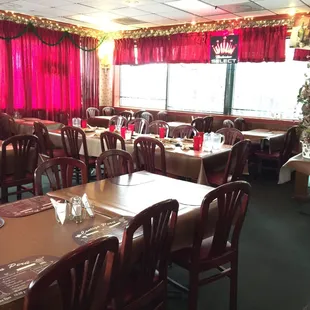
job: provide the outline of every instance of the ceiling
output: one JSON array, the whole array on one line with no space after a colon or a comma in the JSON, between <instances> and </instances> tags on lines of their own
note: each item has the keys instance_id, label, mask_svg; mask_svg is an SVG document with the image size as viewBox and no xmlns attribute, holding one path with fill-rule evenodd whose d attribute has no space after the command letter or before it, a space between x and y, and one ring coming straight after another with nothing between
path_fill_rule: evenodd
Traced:
<instances>
[{"instance_id":1,"label":"ceiling","mask_svg":"<svg viewBox=\"0 0 310 310\"><path fill-rule=\"evenodd\" d=\"M238 0L0 0L0 10L12 11L29 15L43 17L59 21L107 31L130 30L148 27L154 27L162 25L170 25L191 22L207 22L239 18L265 16L271 16L279 14L291 14L310 11L310 0Z\"/></svg>"}]
</instances>

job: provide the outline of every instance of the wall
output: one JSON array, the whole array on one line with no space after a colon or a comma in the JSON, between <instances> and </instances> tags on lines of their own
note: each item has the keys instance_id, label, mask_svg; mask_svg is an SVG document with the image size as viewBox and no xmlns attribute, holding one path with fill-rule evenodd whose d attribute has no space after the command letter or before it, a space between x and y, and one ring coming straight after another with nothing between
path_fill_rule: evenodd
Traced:
<instances>
[{"instance_id":1,"label":"wall","mask_svg":"<svg viewBox=\"0 0 310 310\"><path fill-rule=\"evenodd\" d=\"M100 77L99 86L99 105L102 106L112 106L113 90L112 92L113 82L113 69L111 68L104 68L100 67L100 72L99 79Z\"/></svg>"}]
</instances>

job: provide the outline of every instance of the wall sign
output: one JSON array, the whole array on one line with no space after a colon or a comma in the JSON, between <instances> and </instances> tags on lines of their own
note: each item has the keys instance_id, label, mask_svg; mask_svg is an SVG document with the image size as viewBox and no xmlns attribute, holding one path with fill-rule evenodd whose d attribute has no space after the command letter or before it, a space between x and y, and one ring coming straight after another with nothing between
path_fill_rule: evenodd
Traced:
<instances>
[{"instance_id":1,"label":"wall sign","mask_svg":"<svg viewBox=\"0 0 310 310\"><path fill-rule=\"evenodd\" d=\"M214 64L222 64L237 63L238 61L238 54L239 36L237 35L229 35L227 36L215 36L211 37L211 63Z\"/></svg>"}]
</instances>

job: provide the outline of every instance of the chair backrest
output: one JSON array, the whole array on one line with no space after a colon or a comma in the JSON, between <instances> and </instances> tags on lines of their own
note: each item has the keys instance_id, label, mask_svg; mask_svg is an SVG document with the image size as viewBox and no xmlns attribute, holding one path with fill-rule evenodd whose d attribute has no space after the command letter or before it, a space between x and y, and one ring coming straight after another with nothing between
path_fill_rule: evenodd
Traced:
<instances>
[{"instance_id":1,"label":"chair backrest","mask_svg":"<svg viewBox=\"0 0 310 310\"><path fill-rule=\"evenodd\" d=\"M102 108L102 115L105 116L110 116L115 115L115 109L112 107L106 107Z\"/></svg>"},{"instance_id":2,"label":"chair backrest","mask_svg":"<svg viewBox=\"0 0 310 310\"><path fill-rule=\"evenodd\" d=\"M13 152L14 160L14 169L13 180L21 180L26 178L27 174L32 173L37 166L38 158L38 154L40 145L37 137L33 135L15 135L3 141L2 146L2 151L0 184L4 182L5 176L13 172L7 170L7 154L8 148L12 148Z\"/></svg>"},{"instance_id":3,"label":"chair backrest","mask_svg":"<svg viewBox=\"0 0 310 310\"><path fill-rule=\"evenodd\" d=\"M8 119L8 124L9 132L11 136L17 135L18 131L17 133L17 128L16 123L13 117L10 116Z\"/></svg>"},{"instance_id":4,"label":"chair backrest","mask_svg":"<svg viewBox=\"0 0 310 310\"><path fill-rule=\"evenodd\" d=\"M234 122L230 120L224 120L223 123L223 127L226 128L234 128L235 126L234 127Z\"/></svg>"},{"instance_id":5,"label":"chair backrest","mask_svg":"<svg viewBox=\"0 0 310 310\"><path fill-rule=\"evenodd\" d=\"M144 111L146 110L140 110L134 113L134 118L141 118L142 113L146 112Z\"/></svg>"},{"instance_id":6,"label":"chair backrest","mask_svg":"<svg viewBox=\"0 0 310 310\"><path fill-rule=\"evenodd\" d=\"M250 184L244 181L238 181L226 184L225 184L218 187L207 194L203 199L200 210L200 214L197 218L195 226L195 230L191 256L191 264L198 264L203 259L209 259L218 257L224 254L227 248L227 242L231 240L231 251L236 251L238 247L239 238L246 213L249 199L251 186ZM210 207L215 201L217 204L218 216L212 240L211 248L206 257L201 257L201 245L206 231Z\"/></svg>"},{"instance_id":7,"label":"chair backrest","mask_svg":"<svg viewBox=\"0 0 310 310\"><path fill-rule=\"evenodd\" d=\"M36 109L38 110L34 110L33 113L33 117L38 118L42 120L45 120L46 118L46 110L42 109Z\"/></svg>"},{"instance_id":8,"label":"chair backrest","mask_svg":"<svg viewBox=\"0 0 310 310\"><path fill-rule=\"evenodd\" d=\"M51 159L53 156L53 146L49 136L49 133L47 128L43 123L36 121L34 123L34 134L38 137L40 145L40 153L44 154L50 157Z\"/></svg>"},{"instance_id":9,"label":"chair backrest","mask_svg":"<svg viewBox=\"0 0 310 310\"><path fill-rule=\"evenodd\" d=\"M244 119L242 118L237 118L234 120L234 124L235 128L241 131L245 131L246 129L246 123Z\"/></svg>"},{"instance_id":10,"label":"chair backrest","mask_svg":"<svg viewBox=\"0 0 310 310\"><path fill-rule=\"evenodd\" d=\"M244 140L238 142L234 144L229 154L228 160L225 169L223 180L223 184L226 183L239 180L241 177L243 173L245 166L246 165L251 144L250 140Z\"/></svg>"},{"instance_id":11,"label":"chair backrest","mask_svg":"<svg viewBox=\"0 0 310 310\"><path fill-rule=\"evenodd\" d=\"M121 126L120 127L126 126L127 122L127 119L125 117L118 115L116 115L112 117L109 121L109 125Z\"/></svg>"},{"instance_id":12,"label":"chair backrest","mask_svg":"<svg viewBox=\"0 0 310 310\"><path fill-rule=\"evenodd\" d=\"M88 151L85 132L80 128L76 127L66 126L61 129L61 136L63 148L65 152L66 156L75 158L80 160L81 158L79 152L82 145L84 152L85 163L88 167L89 163L89 160Z\"/></svg>"},{"instance_id":13,"label":"chair backrest","mask_svg":"<svg viewBox=\"0 0 310 310\"><path fill-rule=\"evenodd\" d=\"M204 132L204 119L201 117L197 117L199 118L194 118L196 119L192 120L191 125L192 126L196 128L198 130L196 131L203 132Z\"/></svg>"},{"instance_id":14,"label":"chair backrest","mask_svg":"<svg viewBox=\"0 0 310 310\"><path fill-rule=\"evenodd\" d=\"M0 140L4 140L12 136L13 135L11 131L9 121L10 117L9 115L5 113L1 113L0 116Z\"/></svg>"},{"instance_id":15,"label":"chair backrest","mask_svg":"<svg viewBox=\"0 0 310 310\"><path fill-rule=\"evenodd\" d=\"M219 133L225 136L225 144L229 145L233 145L238 142L244 140L244 136L243 135L238 129L234 128L221 128L215 133Z\"/></svg>"},{"instance_id":16,"label":"chair backrest","mask_svg":"<svg viewBox=\"0 0 310 310\"><path fill-rule=\"evenodd\" d=\"M283 147L280 153L280 159L282 164L284 164L292 155L293 151L295 147L298 142L299 137L298 136L298 131L297 133L298 126L293 126L287 130L287 132L285 136L284 143Z\"/></svg>"},{"instance_id":17,"label":"chair backrest","mask_svg":"<svg viewBox=\"0 0 310 310\"><path fill-rule=\"evenodd\" d=\"M112 281L115 273L118 251L118 239L115 237L101 238L86 244L67 254L58 261L45 269L30 283L25 298L23 310L29 310L44 309L44 302L46 303L48 292L53 284L54 289L59 291L59 300L60 302L59 309L76 310L95 309L93 310L107 309L109 301L109 293Z\"/></svg>"},{"instance_id":18,"label":"chair backrest","mask_svg":"<svg viewBox=\"0 0 310 310\"><path fill-rule=\"evenodd\" d=\"M86 116L87 118L91 118L97 116L101 115L100 114L100 112L98 108L92 107L90 107L86 109Z\"/></svg>"},{"instance_id":19,"label":"chair backrest","mask_svg":"<svg viewBox=\"0 0 310 310\"><path fill-rule=\"evenodd\" d=\"M158 120L151 122L149 125L149 133L154 134L159 134L159 128L163 128L162 127L166 129L166 135L168 138L170 128L167 122L159 120Z\"/></svg>"},{"instance_id":20,"label":"chair backrest","mask_svg":"<svg viewBox=\"0 0 310 310\"><path fill-rule=\"evenodd\" d=\"M157 113L157 120L168 121L168 113L165 111L161 111Z\"/></svg>"},{"instance_id":21,"label":"chair backrest","mask_svg":"<svg viewBox=\"0 0 310 310\"><path fill-rule=\"evenodd\" d=\"M160 305L167 296L167 270L170 250L175 231L178 209L178 202L175 200L166 200L150 207L137 214L130 222L126 228L123 235L120 251L120 274L118 284L118 295L120 299L120 308L124 308L126 296L125 286L129 279L131 270L131 264L127 262L132 261L133 245L135 234L139 228L143 231L143 239L140 260L134 275L136 279L134 284L138 283L139 290L134 292L133 299L128 301L127 305L132 309L150 309L146 307L156 300ZM152 309L158 309L156 304Z\"/></svg>"},{"instance_id":22,"label":"chair backrest","mask_svg":"<svg viewBox=\"0 0 310 310\"><path fill-rule=\"evenodd\" d=\"M130 124L134 124L135 128L135 130L134 131L139 134L144 134L148 133L148 130L149 124L147 120L143 118L136 118L128 122L128 126Z\"/></svg>"},{"instance_id":23,"label":"chair backrest","mask_svg":"<svg viewBox=\"0 0 310 310\"><path fill-rule=\"evenodd\" d=\"M127 152L123 150L112 149L102 153L96 160L96 176L98 181L107 178L111 178L119 176L126 174L130 174L134 172L133 160L131 155ZM101 165L103 165L103 174L102 172Z\"/></svg>"},{"instance_id":24,"label":"chair backrest","mask_svg":"<svg viewBox=\"0 0 310 310\"><path fill-rule=\"evenodd\" d=\"M182 125L175 127L172 133L172 137L175 138L185 138L183 137L192 138L194 135L195 137L198 133L197 129L194 127L190 125Z\"/></svg>"},{"instance_id":25,"label":"chair backrest","mask_svg":"<svg viewBox=\"0 0 310 310\"><path fill-rule=\"evenodd\" d=\"M210 116L206 116L205 118L204 116L204 132L208 133L212 131L213 119L214 118Z\"/></svg>"},{"instance_id":26,"label":"chair backrest","mask_svg":"<svg viewBox=\"0 0 310 310\"><path fill-rule=\"evenodd\" d=\"M156 151L157 147L160 150L161 168L162 175L166 175L166 166L165 149L163 144L158 140L154 138L148 137L140 137L134 140L134 150L136 158L136 165L138 170L145 170L152 173L156 173L155 161Z\"/></svg>"},{"instance_id":27,"label":"chair backrest","mask_svg":"<svg viewBox=\"0 0 310 310\"><path fill-rule=\"evenodd\" d=\"M46 175L49 181L50 189L54 191L60 189L71 187L74 173L77 168L81 172L82 180L82 184L86 184L88 181L88 175L87 168L84 162L74 158L62 157L49 159L41 163L37 168L34 173L35 187L35 195L43 195L42 180L42 176Z\"/></svg>"},{"instance_id":28,"label":"chair backrest","mask_svg":"<svg viewBox=\"0 0 310 310\"><path fill-rule=\"evenodd\" d=\"M124 111L119 114L120 115L126 118L128 122L129 121L133 118L133 113L130 111Z\"/></svg>"},{"instance_id":29,"label":"chair backrest","mask_svg":"<svg viewBox=\"0 0 310 310\"><path fill-rule=\"evenodd\" d=\"M70 117L69 113L63 112L57 112L55 116L56 116L55 119L59 121L61 123L65 125L68 125L68 121Z\"/></svg>"},{"instance_id":30,"label":"chair backrest","mask_svg":"<svg viewBox=\"0 0 310 310\"><path fill-rule=\"evenodd\" d=\"M146 119L150 124L152 122L154 118L152 114L146 111L142 113L141 114L141 118L142 118Z\"/></svg>"},{"instance_id":31,"label":"chair backrest","mask_svg":"<svg viewBox=\"0 0 310 310\"><path fill-rule=\"evenodd\" d=\"M126 150L125 142L121 135L118 134L113 132L106 131L100 134L101 148L102 152L112 149L117 149L121 148L122 150ZM121 146L117 147L117 144L119 140L120 145Z\"/></svg>"}]
</instances>

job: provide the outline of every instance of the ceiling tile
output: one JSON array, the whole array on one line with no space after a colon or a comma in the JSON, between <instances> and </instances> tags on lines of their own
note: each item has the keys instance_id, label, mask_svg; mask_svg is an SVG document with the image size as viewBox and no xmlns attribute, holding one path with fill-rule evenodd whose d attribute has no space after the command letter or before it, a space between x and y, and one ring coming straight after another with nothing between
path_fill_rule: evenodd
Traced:
<instances>
[{"instance_id":1,"label":"ceiling tile","mask_svg":"<svg viewBox=\"0 0 310 310\"><path fill-rule=\"evenodd\" d=\"M256 3L267 9L274 9L291 7L302 6L305 4L300 1L301 0L255 0Z\"/></svg>"},{"instance_id":2,"label":"ceiling tile","mask_svg":"<svg viewBox=\"0 0 310 310\"><path fill-rule=\"evenodd\" d=\"M152 13L160 13L164 12L167 13L171 12L180 11L168 5L159 3L154 3L153 1L153 4L141 5L136 6L137 9L145 11Z\"/></svg>"},{"instance_id":3,"label":"ceiling tile","mask_svg":"<svg viewBox=\"0 0 310 310\"><path fill-rule=\"evenodd\" d=\"M243 12L237 13L238 17L239 16L247 18L263 16L270 16L275 15L274 13L267 10L262 10L260 11Z\"/></svg>"},{"instance_id":4,"label":"ceiling tile","mask_svg":"<svg viewBox=\"0 0 310 310\"><path fill-rule=\"evenodd\" d=\"M215 6L224 5L233 4L237 4L245 2L249 2L245 0L199 0L208 4L210 4Z\"/></svg>"},{"instance_id":5,"label":"ceiling tile","mask_svg":"<svg viewBox=\"0 0 310 310\"><path fill-rule=\"evenodd\" d=\"M178 19L186 19L187 17L188 21L196 20L195 19L199 18L197 16L180 10L176 10L175 12L165 13L158 13L158 14L167 18Z\"/></svg>"},{"instance_id":6,"label":"ceiling tile","mask_svg":"<svg viewBox=\"0 0 310 310\"><path fill-rule=\"evenodd\" d=\"M245 3L223 5L221 5L220 8L228 12L233 13L246 12L263 10L263 8L259 5L256 4L252 2L245 2Z\"/></svg>"},{"instance_id":7,"label":"ceiling tile","mask_svg":"<svg viewBox=\"0 0 310 310\"><path fill-rule=\"evenodd\" d=\"M66 5L70 5L71 3L69 1L65 0L32 0L23 0L26 2L31 4L32 7L34 3L35 4L42 5L49 7L54 7Z\"/></svg>"},{"instance_id":8,"label":"ceiling tile","mask_svg":"<svg viewBox=\"0 0 310 310\"><path fill-rule=\"evenodd\" d=\"M302 6L300 7L296 7L292 8L292 7L276 9L272 9L272 11L278 14L290 14L294 15L295 13L308 12L310 11L310 8L306 6Z\"/></svg>"},{"instance_id":9,"label":"ceiling tile","mask_svg":"<svg viewBox=\"0 0 310 310\"><path fill-rule=\"evenodd\" d=\"M112 10L109 12L114 13L120 15L129 17L133 17L141 15L145 15L146 14L145 11L142 11L135 8L129 7L125 7L127 8L124 8Z\"/></svg>"},{"instance_id":10,"label":"ceiling tile","mask_svg":"<svg viewBox=\"0 0 310 310\"><path fill-rule=\"evenodd\" d=\"M98 12L97 8L96 10L95 8L80 4L71 4L67 5L60 6L57 8L62 9L67 11L71 11L80 14L86 14L96 12Z\"/></svg>"},{"instance_id":11,"label":"ceiling tile","mask_svg":"<svg viewBox=\"0 0 310 310\"><path fill-rule=\"evenodd\" d=\"M211 20L224 20L235 19L239 17L233 14L228 13L228 14L215 15L211 16L207 16L208 19Z\"/></svg>"},{"instance_id":12,"label":"ceiling tile","mask_svg":"<svg viewBox=\"0 0 310 310\"><path fill-rule=\"evenodd\" d=\"M156 14L149 14L145 15L139 16L139 20L141 20L147 22L154 22L158 23L160 21L166 21L172 23L175 21L176 20L174 20L160 16Z\"/></svg>"}]
</instances>

